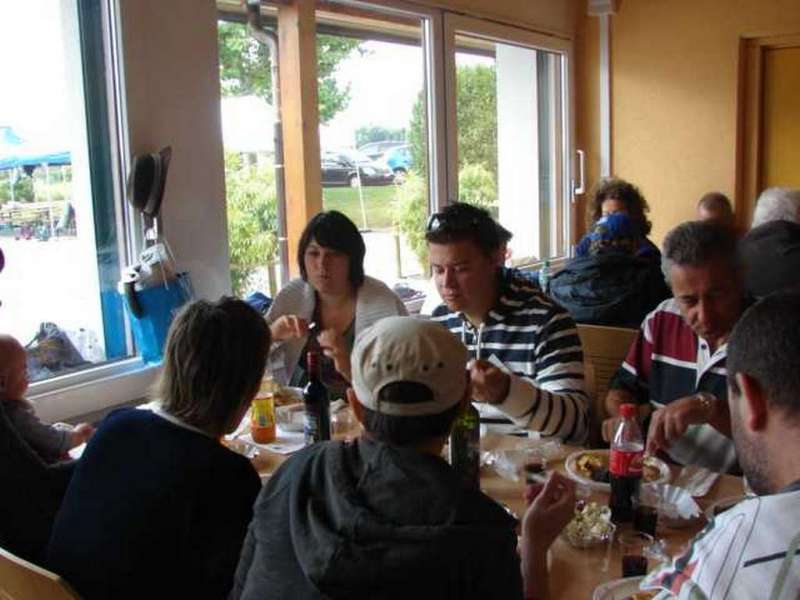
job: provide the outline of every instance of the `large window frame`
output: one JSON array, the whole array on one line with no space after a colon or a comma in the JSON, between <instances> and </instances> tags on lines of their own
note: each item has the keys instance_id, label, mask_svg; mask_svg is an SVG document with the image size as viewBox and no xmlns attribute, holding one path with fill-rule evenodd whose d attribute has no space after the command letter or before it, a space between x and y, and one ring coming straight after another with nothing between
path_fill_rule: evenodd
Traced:
<instances>
[{"instance_id":1,"label":"large window frame","mask_svg":"<svg viewBox=\"0 0 800 600\"><path fill-rule=\"evenodd\" d=\"M458 163L456 105L456 34L462 32L487 41L515 45L559 55L561 59L558 75L552 78L550 91L560 127L553 137L558 149L555 153L556 171L560 176L553 182L559 210L550 217L550 247L556 249L555 255L548 252L546 257L557 264L570 256L572 241L571 237L574 169L574 91L573 44L570 39L436 9L429 9L397 0L381 4L356 0L333 0L332 4L350 7L374 14L421 19L423 34L422 44L425 58L428 120L429 212L437 212L458 197ZM535 267L540 261L534 261L520 266Z\"/></svg>"},{"instance_id":2,"label":"large window frame","mask_svg":"<svg viewBox=\"0 0 800 600\"><path fill-rule=\"evenodd\" d=\"M557 171L560 175L554 183L555 194L561 209L554 215L550 215L550 224L554 227L549 233L557 254L544 257L553 262L560 262L569 257L571 250L571 206L573 202L573 146L575 137L574 128L574 94L573 43L568 39L539 33L525 29L457 14L445 12L443 19L443 33L446 113L446 125L448 198L458 198L458 161L456 75L457 35L463 34L489 42L514 45L529 49L542 51L561 56L560 69L551 80L550 94L559 128L551 138L558 150L554 153ZM534 261L517 266L526 267L536 267L542 261ZM539 255L550 254L542 250ZM544 249L544 243L540 243L540 248Z\"/></svg>"},{"instance_id":3,"label":"large window frame","mask_svg":"<svg viewBox=\"0 0 800 600\"><path fill-rule=\"evenodd\" d=\"M95 230L107 235L106 242L114 247L116 260L111 264L98 264L100 276L108 282L119 278L122 264L127 264L143 245L142 220L124 203L125 175L130 168L120 39L119 0L77 0L81 61L84 83L85 110ZM69 419L103 410L110 406L143 397L157 375L157 367L143 364L139 356L134 354L75 372L56 376L30 385L28 396L35 404L38 415L45 421ZM116 319L118 327L116 345L123 344L126 350L134 349L129 325L120 300L103 304L104 322L107 327L111 319Z\"/></svg>"}]
</instances>

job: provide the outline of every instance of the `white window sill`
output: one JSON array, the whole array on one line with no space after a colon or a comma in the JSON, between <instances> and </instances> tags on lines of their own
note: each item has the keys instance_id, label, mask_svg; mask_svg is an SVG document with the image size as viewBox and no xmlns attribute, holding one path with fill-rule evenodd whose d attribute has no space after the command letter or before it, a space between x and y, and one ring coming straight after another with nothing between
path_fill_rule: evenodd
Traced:
<instances>
[{"instance_id":1,"label":"white window sill","mask_svg":"<svg viewBox=\"0 0 800 600\"><path fill-rule=\"evenodd\" d=\"M144 365L140 358L133 358L54 378L31 385L27 397L34 404L38 417L45 422L52 422L70 419L130 402L145 397L160 370L160 366Z\"/></svg>"}]
</instances>

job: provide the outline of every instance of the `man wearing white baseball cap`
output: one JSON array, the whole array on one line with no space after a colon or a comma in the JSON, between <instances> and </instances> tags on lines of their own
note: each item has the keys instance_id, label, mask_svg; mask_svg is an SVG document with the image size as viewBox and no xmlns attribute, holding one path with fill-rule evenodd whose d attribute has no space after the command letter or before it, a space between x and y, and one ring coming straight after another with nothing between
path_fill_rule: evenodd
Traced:
<instances>
[{"instance_id":1,"label":"man wearing white baseball cap","mask_svg":"<svg viewBox=\"0 0 800 600\"><path fill-rule=\"evenodd\" d=\"M267 483L258 498L230 598L397 598L523 598L523 577L526 597L546 596L545 554L551 542L573 514L574 490L562 477L550 480L523 518L522 568L516 550L515 521L500 506L479 491L462 488L459 477L441 457L441 451L457 413L467 397L467 350L460 341L440 325L407 317L392 317L383 319L357 337L351 357L353 381L347 395L355 415L364 427L364 435L352 442L327 442L314 444L288 459Z\"/></svg>"}]
</instances>

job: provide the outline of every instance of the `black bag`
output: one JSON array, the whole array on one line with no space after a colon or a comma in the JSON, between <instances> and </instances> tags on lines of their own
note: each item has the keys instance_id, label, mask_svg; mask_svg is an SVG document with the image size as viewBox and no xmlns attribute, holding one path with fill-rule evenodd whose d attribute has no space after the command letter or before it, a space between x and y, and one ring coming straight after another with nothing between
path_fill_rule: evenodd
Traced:
<instances>
[{"instance_id":1,"label":"black bag","mask_svg":"<svg viewBox=\"0 0 800 600\"><path fill-rule=\"evenodd\" d=\"M50 322L45 322L40 324L39 330L32 340L25 346L27 357L29 375L32 382L43 379L65 369L71 369L85 365L89 362L84 359L69 338L67 334L55 324Z\"/></svg>"}]
</instances>

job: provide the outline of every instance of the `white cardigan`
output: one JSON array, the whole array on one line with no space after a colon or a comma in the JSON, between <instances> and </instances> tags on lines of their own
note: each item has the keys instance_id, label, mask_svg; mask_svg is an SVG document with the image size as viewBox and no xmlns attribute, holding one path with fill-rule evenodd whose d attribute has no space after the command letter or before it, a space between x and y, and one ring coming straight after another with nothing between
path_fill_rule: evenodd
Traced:
<instances>
[{"instance_id":1,"label":"white cardigan","mask_svg":"<svg viewBox=\"0 0 800 600\"><path fill-rule=\"evenodd\" d=\"M356 336L362 331L383 318L390 316L404 316L408 314L404 304L396 294L383 283L366 275L362 286L358 289L355 314L355 332ZM315 306L315 292L312 286L299 277L289 282L276 296L266 316L266 320L270 324L283 315L291 314L309 320L313 317ZM268 368L276 381L285 386L289 381L307 341L307 336L273 343L268 361Z\"/></svg>"}]
</instances>

